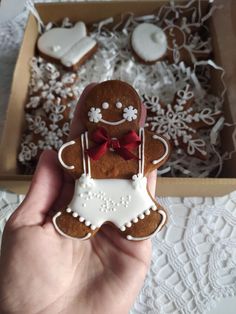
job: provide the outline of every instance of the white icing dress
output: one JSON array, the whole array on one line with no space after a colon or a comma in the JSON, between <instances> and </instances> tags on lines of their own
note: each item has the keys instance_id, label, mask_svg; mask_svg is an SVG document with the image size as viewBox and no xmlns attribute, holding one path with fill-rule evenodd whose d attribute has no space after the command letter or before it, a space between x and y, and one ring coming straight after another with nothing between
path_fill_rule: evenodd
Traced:
<instances>
[{"instance_id":1,"label":"white icing dress","mask_svg":"<svg viewBox=\"0 0 236 314\"><path fill-rule=\"evenodd\" d=\"M147 179L144 175L144 144L145 146L144 130L140 128L140 133L142 141L141 145L139 147L139 174L133 175L132 179L95 179L91 178L90 163L90 159L85 153L85 148L88 148L88 143L87 132L81 135L81 142L83 157L83 174L75 183L74 197L68 207L67 211L72 212L74 217L79 217L79 219L92 229L98 228L104 223L109 221L122 230L131 226L131 222L136 222L141 219L150 214L150 210L156 210L156 205L150 196L147 191Z\"/></svg>"}]
</instances>

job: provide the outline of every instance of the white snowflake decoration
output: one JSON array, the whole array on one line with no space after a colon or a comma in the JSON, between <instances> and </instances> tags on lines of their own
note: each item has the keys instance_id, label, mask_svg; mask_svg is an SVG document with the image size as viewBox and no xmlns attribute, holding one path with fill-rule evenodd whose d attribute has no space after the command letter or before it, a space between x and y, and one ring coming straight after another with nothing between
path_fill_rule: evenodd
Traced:
<instances>
[{"instance_id":1,"label":"white snowflake decoration","mask_svg":"<svg viewBox=\"0 0 236 314\"><path fill-rule=\"evenodd\" d=\"M130 122L133 120L136 120L137 118L137 108L136 110L133 106L129 106L129 107L124 108L123 118Z\"/></svg>"},{"instance_id":2,"label":"white snowflake decoration","mask_svg":"<svg viewBox=\"0 0 236 314\"><path fill-rule=\"evenodd\" d=\"M89 121L91 122L98 123L102 118L101 110L100 108L96 108L92 107L89 111L88 113Z\"/></svg>"},{"instance_id":3,"label":"white snowflake decoration","mask_svg":"<svg viewBox=\"0 0 236 314\"><path fill-rule=\"evenodd\" d=\"M181 90L176 93L175 101L171 104L163 105L157 97L144 97L144 103L151 112L150 116L147 117L148 125L152 131L164 136L169 140L173 142L174 146L180 147L184 144L187 153L192 156L198 154L203 157L207 157L205 140L199 138L197 131L199 128L213 126L220 112L214 112L209 108L205 108L199 112L194 112L192 105L193 105L194 94L189 89L189 85L187 85L185 89Z\"/></svg>"}]
</instances>

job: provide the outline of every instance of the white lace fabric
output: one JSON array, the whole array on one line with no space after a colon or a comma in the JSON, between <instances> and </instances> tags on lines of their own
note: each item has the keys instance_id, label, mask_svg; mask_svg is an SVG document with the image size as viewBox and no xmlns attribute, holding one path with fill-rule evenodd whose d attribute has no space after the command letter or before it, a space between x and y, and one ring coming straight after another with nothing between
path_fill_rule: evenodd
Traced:
<instances>
[{"instance_id":1,"label":"white lace fabric","mask_svg":"<svg viewBox=\"0 0 236 314\"><path fill-rule=\"evenodd\" d=\"M168 209L169 221L162 231L153 239L153 249L152 264L142 291L131 313L133 314L144 313L152 314L156 313L160 314L175 313L206 313L210 308L214 306L219 299L229 296L235 296L236 292L236 192L223 197L191 198L163 198L159 199L160 203Z\"/></svg>"},{"instance_id":2,"label":"white lace fabric","mask_svg":"<svg viewBox=\"0 0 236 314\"><path fill-rule=\"evenodd\" d=\"M169 217L168 223L163 229L153 240L153 253L151 266L142 290L139 295L130 313L137 314L197 313L202 314L214 306L219 299L236 295L236 192L223 197L193 198L160 198L159 202L167 209ZM0 91L1 95L0 110L0 130L4 120L4 114L9 93L13 69L21 40L27 15L23 13L14 19L6 23L0 25L0 72L5 74L0 77ZM0 239L6 221L24 197L0 190Z\"/></svg>"}]
</instances>

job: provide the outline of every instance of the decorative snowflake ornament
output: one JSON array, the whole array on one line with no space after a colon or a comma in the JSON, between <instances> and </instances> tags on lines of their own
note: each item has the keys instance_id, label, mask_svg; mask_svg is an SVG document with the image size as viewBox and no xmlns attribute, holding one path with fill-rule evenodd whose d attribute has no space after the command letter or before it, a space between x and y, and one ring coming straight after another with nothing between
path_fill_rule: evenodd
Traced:
<instances>
[{"instance_id":1,"label":"decorative snowflake ornament","mask_svg":"<svg viewBox=\"0 0 236 314\"><path fill-rule=\"evenodd\" d=\"M136 120L137 118L137 109L136 109L132 106L128 106L130 107L124 108L124 110L123 117L128 121Z\"/></svg>"},{"instance_id":2,"label":"decorative snowflake ornament","mask_svg":"<svg viewBox=\"0 0 236 314\"><path fill-rule=\"evenodd\" d=\"M98 108L91 107L90 111L88 113L89 121L91 122L98 123L102 118L101 110L102 109Z\"/></svg>"},{"instance_id":3,"label":"decorative snowflake ornament","mask_svg":"<svg viewBox=\"0 0 236 314\"><path fill-rule=\"evenodd\" d=\"M209 108L205 108L199 112L195 112L193 108L194 98L194 94L190 89L189 85L186 85L185 89L177 91L172 104L164 105L157 96L151 97L144 96L143 99L148 110L147 121L147 127L159 134L164 136L171 141L174 147L183 149L187 154L204 160L208 158L207 153L206 144L204 140L199 137L198 130L202 128L206 128L213 127L221 113L220 111L214 112Z\"/></svg>"}]
</instances>

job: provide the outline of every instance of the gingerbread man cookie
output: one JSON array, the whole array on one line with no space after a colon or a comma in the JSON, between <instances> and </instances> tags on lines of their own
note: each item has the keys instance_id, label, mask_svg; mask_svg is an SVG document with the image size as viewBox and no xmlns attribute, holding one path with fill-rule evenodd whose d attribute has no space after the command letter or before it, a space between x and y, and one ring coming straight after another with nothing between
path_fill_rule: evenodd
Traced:
<instances>
[{"instance_id":1,"label":"gingerbread man cookie","mask_svg":"<svg viewBox=\"0 0 236 314\"><path fill-rule=\"evenodd\" d=\"M53 28L41 35L38 40L37 45L40 54L47 59L54 61L60 61L61 64L68 68L76 69L90 57L94 54L97 48L97 44L95 40L88 36L85 24L82 22L77 22L74 27L70 28L66 28L60 27Z\"/></svg>"},{"instance_id":2,"label":"gingerbread man cookie","mask_svg":"<svg viewBox=\"0 0 236 314\"><path fill-rule=\"evenodd\" d=\"M153 199L147 187L147 175L153 170L161 166L167 159L169 155L169 144L164 138L140 127L142 112L142 104L140 98L134 89L126 83L116 80L104 82L96 85L90 90L80 108L86 131L78 138L64 144L59 151L59 159L62 165L75 179L75 185L74 196L68 207L58 212L53 218L54 225L60 234L72 238L87 239L94 235L104 223L110 223L119 229L122 236L129 240L142 240L148 238L164 226L166 219L165 210Z\"/></svg>"}]
</instances>

